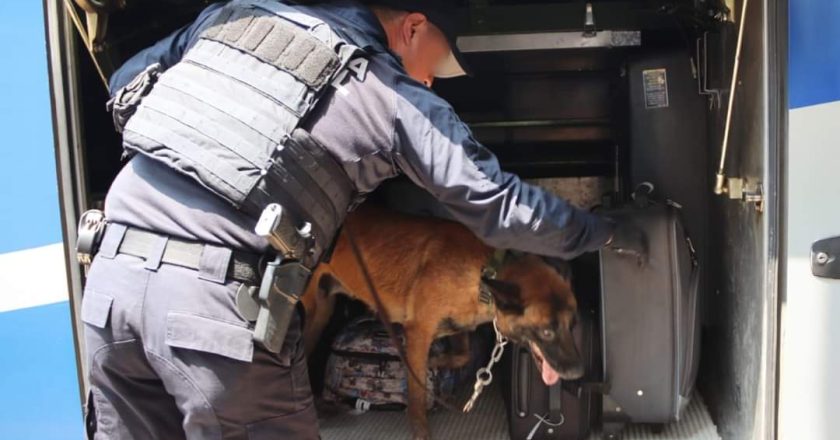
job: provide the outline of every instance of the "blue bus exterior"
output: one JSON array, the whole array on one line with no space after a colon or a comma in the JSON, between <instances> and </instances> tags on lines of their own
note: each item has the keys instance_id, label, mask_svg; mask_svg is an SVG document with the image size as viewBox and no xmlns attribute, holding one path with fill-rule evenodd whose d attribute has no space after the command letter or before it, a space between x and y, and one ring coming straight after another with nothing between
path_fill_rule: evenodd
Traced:
<instances>
[{"instance_id":1,"label":"blue bus exterior","mask_svg":"<svg viewBox=\"0 0 840 440\"><path fill-rule=\"evenodd\" d=\"M2 1L0 6L0 50L5 59L0 74L0 132L4 133L0 149L0 269L0 361L0 438L12 440L34 439L42 440L83 438L82 408L77 362L74 347L57 181L43 4L37 1Z\"/></svg>"}]
</instances>

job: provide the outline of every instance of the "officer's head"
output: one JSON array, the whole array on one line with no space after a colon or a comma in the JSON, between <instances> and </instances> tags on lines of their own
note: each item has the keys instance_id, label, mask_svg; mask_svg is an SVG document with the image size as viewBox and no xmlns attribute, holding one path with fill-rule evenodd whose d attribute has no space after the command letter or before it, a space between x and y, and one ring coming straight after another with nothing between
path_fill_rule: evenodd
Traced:
<instances>
[{"instance_id":1,"label":"officer's head","mask_svg":"<svg viewBox=\"0 0 840 440\"><path fill-rule=\"evenodd\" d=\"M374 0L370 6L379 19L386 33L390 49L400 57L407 73L416 80L430 86L435 78L448 78L467 74L466 66L455 43L457 36L457 20L454 6L451 1L441 0Z\"/></svg>"}]
</instances>

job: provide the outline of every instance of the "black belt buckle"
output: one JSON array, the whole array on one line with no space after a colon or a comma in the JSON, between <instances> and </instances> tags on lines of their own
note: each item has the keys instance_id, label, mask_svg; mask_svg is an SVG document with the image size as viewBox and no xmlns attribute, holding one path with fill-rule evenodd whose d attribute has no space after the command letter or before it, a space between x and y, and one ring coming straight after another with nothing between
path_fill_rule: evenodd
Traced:
<instances>
[{"instance_id":1,"label":"black belt buckle","mask_svg":"<svg viewBox=\"0 0 840 440\"><path fill-rule=\"evenodd\" d=\"M296 305L304 291L312 272L298 261L283 261L281 257L277 257L274 261L267 263L263 276L257 299L259 307L254 332L254 340L260 343L270 352L277 353L281 351Z\"/></svg>"}]
</instances>

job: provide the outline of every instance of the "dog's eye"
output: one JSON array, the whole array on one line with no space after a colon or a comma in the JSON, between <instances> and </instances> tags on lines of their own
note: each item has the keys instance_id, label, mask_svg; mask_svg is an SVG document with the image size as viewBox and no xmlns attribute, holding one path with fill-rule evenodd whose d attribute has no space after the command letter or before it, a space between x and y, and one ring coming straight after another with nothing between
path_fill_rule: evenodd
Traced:
<instances>
[{"instance_id":1,"label":"dog's eye","mask_svg":"<svg viewBox=\"0 0 840 440\"><path fill-rule=\"evenodd\" d=\"M549 329L543 329L540 333L540 337L545 340L548 341L552 340L555 336L555 332L553 330Z\"/></svg>"}]
</instances>

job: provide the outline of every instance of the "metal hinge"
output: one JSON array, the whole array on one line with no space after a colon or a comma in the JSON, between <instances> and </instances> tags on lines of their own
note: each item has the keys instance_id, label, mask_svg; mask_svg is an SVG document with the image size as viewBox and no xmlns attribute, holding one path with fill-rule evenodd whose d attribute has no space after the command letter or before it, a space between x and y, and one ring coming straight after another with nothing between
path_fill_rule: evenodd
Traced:
<instances>
[{"instance_id":1,"label":"metal hinge","mask_svg":"<svg viewBox=\"0 0 840 440\"><path fill-rule=\"evenodd\" d=\"M752 182L742 178L729 177L720 185L723 189L723 193L727 194L729 199L734 200L740 200L745 203L754 204L755 208L758 212L763 212L764 205L763 184L759 181Z\"/></svg>"}]
</instances>

